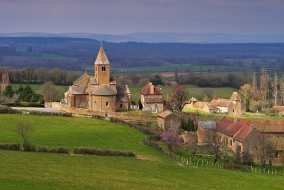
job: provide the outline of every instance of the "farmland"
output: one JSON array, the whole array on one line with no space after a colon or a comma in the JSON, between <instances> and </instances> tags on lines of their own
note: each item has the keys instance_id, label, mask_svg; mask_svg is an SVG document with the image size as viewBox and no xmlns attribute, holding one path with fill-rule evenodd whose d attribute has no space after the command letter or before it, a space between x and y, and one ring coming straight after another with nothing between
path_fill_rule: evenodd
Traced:
<instances>
[{"instance_id":1,"label":"farmland","mask_svg":"<svg viewBox=\"0 0 284 190\"><path fill-rule=\"evenodd\" d=\"M0 150L0 183L1 189L190 189L194 188L201 189L226 189L229 187L235 189L282 189L284 184L283 180L283 176L254 173L246 173L218 168L211 168L191 166L182 166L175 161L166 157L140 142L145 135L133 129L106 121L83 118L66 118L51 116L11 115L0 115L1 122L0 126L0 142L20 142L20 139L13 131L18 121L28 120L33 124L35 131L30 138L30 142L38 145L44 145L49 147L56 146L67 146L71 152L74 146L84 146L134 151L138 158L128 157L81 156L45 153L39 153L8 151Z\"/></svg>"}]
</instances>

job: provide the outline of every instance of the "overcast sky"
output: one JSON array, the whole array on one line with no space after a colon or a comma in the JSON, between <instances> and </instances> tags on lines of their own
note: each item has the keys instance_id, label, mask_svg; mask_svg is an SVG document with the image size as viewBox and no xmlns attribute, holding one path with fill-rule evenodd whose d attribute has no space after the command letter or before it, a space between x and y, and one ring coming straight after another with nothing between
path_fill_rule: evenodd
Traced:
<instances>
[{"instance_id":1,"label":"overcast sky","mask_svg":"<svg viewBox=\"0 0 284 190\"><path fill-rule=\"evenodd\" d=\"M115 34L126 34L136 32L167 32L190 33L219 33L242 34L284 34L284 0L0 0L0 33L21 32L41 32L54 33L77 32Z\"/></svg>"}]
</instances>

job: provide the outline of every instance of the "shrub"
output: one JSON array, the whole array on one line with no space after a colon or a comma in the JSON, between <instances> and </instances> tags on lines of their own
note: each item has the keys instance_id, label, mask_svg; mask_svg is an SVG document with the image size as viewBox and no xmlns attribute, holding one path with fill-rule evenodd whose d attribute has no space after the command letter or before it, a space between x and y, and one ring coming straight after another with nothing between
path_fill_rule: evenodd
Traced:
<instances>
[{"instance_id":1,"label":"shrub","mask_svg":"<svg viewBox=\"0 0 284 190\"><path fill-rule=\"evenodd\" d=\"M0 144L0 149L5 150L12 150L19 151L20 149L20 144L18 143L11 143L13 144L3 143L5 144Z\"/></svg>"},{"instance_id":2,"label":"shrub","mask_svg":"<svg viewBox=\"0 0 284 190\"><path fill-rule=\"evenodd\" d=\"M28 151L31 152L36 152L37 150L36 151L36 146L33 144L27 142L23 144L23 151L28 152Z\"/></svg>"},{"instance_id":3,"label":"shrub","mask_svg":"<svg viewBox=\"0 0 284 190\"><path fill-rule=\"evenodd\" d=\"M135 157L135 154L133 152L127 151L114 150L106 149L93 148L85 147L78 147L80 148L75 147L73 153L76 154L88 154L92 155L107 156L122 156L131 157Z\"/></svg>"},{"instance_id":4,"label":"shrub","mask_svg":"<svg viewBox=\"0 0 284 190\"><path fill-rule=\"evenodd\" d=\"M49 152L48 147L44 146L39 146L38 151L39 152Z\"/></svg>"}]
</instances>

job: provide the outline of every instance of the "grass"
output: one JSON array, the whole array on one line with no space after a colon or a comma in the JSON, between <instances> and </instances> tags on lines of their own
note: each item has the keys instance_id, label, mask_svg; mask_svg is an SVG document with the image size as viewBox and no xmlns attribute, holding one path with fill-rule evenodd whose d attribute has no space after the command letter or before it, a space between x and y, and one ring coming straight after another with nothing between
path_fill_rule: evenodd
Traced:
<instances>
[{"instance_id":1,"label":"grass","mask_svg":"<svg viewBox=\"0 0 284 190\"><path fill-rule=\"evenodd\" d=\"M41 88L41 84L29 84L29 85L36 93L40 93L39 92ZM11 84L14 91L18 89L21 84ZM69 86L61 85L57 85L65 90L63 91L66 92L68 90ZM27 84L22 84L23 87L27 86L25 85Z\"/></svg>"},{"instance_id":2,"label":"grass","mask_svg":"<svg viewBox=\"0 0 284 190\"><path fill-rule=\"evenodd\" d=\"M133 151L138 154L138 158L122 157L108 157L84 155L84 156L43 153L37 153L10 151L0 150L0 183L1 189L191 189L195 188L200 189L282 189L284 184L283 176L254 173L246 173L216 168L212 168L188 166L182 166L171 159L165 157L160 153L155 151L151 148L140 143L141 139L145 135L133 129L106 121L83 118L66 118L51 116L13 115L0 115L1 122L0 127L0 142L11 142L20 141L20 138L14 134L13 129L18 121L27 120L33 124L36 132L31 136L30 141L38 145L57 146L66 146L71 149L74 146L92 146Z\"/></svg>"}]
</instances>

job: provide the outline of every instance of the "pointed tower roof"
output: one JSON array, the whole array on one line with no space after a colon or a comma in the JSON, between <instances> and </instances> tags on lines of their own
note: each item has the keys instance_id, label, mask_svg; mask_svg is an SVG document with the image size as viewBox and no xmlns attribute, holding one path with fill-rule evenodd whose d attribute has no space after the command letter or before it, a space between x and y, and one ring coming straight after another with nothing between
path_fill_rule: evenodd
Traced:
<instances>
[{"instance_id":1,"label":"pointed tower roof","mask_svg":"<svg viewBox=\"0 0 284 190\"><path fill-rule=\"evenodd\" d=\"M230 100L235 101L240 101L241 99L237 92L233 92L232 96L231 96Z\"/></svg>"},{"instance_id":2,"label":"pointed tower roof","mask_svg":"<svg viewBox=\"0 0 284 190\"><path fill-rule=\"evenodd\" d=\"M105 52L102 46L101 46L95 62L95 65L100 64L110 64Z\"/></svg>"}]
</instances>

